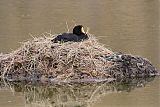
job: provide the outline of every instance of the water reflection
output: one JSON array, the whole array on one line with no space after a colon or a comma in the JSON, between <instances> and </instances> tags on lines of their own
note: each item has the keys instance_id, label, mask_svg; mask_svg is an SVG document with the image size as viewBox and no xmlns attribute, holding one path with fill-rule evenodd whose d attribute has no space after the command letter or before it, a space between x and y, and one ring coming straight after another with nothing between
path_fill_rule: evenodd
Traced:
<instances>
[{"instance_id":1,"label":"water reflection","mask_svg":"<svg viewBox=\"0 0 160 107\"><path fill-rule=\"evenodd\" d=\"M154 77L150 78L140 79L127 79L123 81L119 82L106 83L90 84L65 84L57 85L41 83L9 83L2 81L1 82L1 89L8 86L10 87L7 87L15 93L22 93L22 94L25 99L25 105L27 105L29 107L35 106L38 107L82 107L89 107L93 105L94 103L99 102L99 98L100 98L109 94L113 93L126 92L130 92L137 88L145 87L146 84L154 80Z\"/></svg>"}]
</instances>

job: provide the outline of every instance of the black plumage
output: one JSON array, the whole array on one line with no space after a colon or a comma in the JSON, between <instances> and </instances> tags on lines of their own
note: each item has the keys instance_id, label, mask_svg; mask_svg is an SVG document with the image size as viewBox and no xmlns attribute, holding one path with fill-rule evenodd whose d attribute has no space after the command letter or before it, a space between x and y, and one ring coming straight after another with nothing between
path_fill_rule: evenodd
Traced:
<instances>
[{"instance_id":1,"label":"black plumage","mask_svg":"<svg viewBox=\"0 0 160 107\"><path fill-rule=\"evenodd\" d=\"M51 41L55 43L59 42L58 41L62 42L66 42L70 41L77 42L84 41L82 40L88 39L88 35L85 33L82 25L78 25L73 28L73 33L64 33L59 35L55 38L52 40Z\"/></svg>"}]
</instances>

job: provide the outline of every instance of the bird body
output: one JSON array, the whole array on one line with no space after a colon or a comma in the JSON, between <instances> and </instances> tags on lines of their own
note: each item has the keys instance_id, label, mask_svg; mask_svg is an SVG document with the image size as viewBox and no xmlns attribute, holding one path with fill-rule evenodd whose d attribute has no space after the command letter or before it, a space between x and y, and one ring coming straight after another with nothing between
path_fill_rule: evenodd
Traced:
<instances>
[{"instance_id":1,"label":"bird body","mask_svg":"<svg viewBox=\"0 0 160 107\"><path fill-rule=\"evenodd\" d=\"M82 25L78 25L74 27L73 32L74 33L63 33L59 35L55 38L52 40L52 42L57 43L58 41L63 42L69 42L67 41L77 42L84 41L82 40L88 39L88 35L85 33Z\"/></svg>"},{"instance_id":2,"label":"bird body","mask_svg":"<svg viewBox=\"0 0 160 107\"><path fill-rule=\"evenodd\" d=\"M54 40L55 44L56 43L59 41L68 42L69 41L78 42L79 38L78 40L78 36L72 33L65 33L58 35Z\"/></svg>"}]
</instances>

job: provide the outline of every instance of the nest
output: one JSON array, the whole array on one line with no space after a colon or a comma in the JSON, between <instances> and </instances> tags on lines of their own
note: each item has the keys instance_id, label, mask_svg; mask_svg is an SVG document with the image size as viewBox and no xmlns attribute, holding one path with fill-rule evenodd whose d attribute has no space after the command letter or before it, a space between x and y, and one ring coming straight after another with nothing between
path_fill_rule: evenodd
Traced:
<instances>
[{"instance_id":1,"label":"nest","mask_svg":"<svg viewBox=\"0 0 160 107\"><path fill-rule=\"evenodd\" d=\"M9 54L3 55L2 53L0 56L0 68L1 77L7 77L7 79L14 80L35 79L46 80L51 79L55 81L64 81L81 80L85 79L86 81L89 80L89 81L93 79L96 80L96 79L100 80L110 76L103 72L105 71L105 70L113 65L114 64L110 61L105 60L103 57L114 54L113 53L113 52L108 49L104 48L103 44L98 43L96 39L92 36L90 36L90 38L91 39L80 42L76 42L54 43L50 41L54 38L52 34L52 36L35 38L26 42L24 42L20 48L13 52Z\"/></svg>"},{"instance_id":2,"label":"nest","mask_svg":"<svg viewBox=\"0 0 160 107\"><path fill-rule=\"evenodd\" d=\"M53 43L51 40L55 37L52 35L48 37L43 37L35 38L26 42L24 42L20 48L16 50L9 54L0 54L0 70L1 78L6 79L10 81L21 81L25 80L30 81L35 81L39 80L43 82L50 81L53 83L57 83L61 82L65 83L78 82L100 82L107 81L109 82L115 80L124 80L125 78L140 77L152 76L159 75L159 73L147 59L141 57L130 55L115 53L108 49L103 46L103 44L98 43L94 37L90 35L89 39L81 42L69 42Z\"/></svg>"}]
</instances>

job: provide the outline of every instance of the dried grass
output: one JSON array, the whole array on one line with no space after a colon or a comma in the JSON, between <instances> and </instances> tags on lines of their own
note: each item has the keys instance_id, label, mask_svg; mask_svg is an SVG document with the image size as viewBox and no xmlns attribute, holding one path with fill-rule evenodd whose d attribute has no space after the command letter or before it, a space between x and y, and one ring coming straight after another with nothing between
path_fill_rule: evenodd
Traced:
<instances>
[{"instance_id":1,"label":"dried grass","mask_svg":"<svg viewBox=\"0 0 160 107\"><path fill-rule=\"evenodd\" d=\"M9 54L0 54L0 70L1 78L6 79L10 81L21 81L25 80L30 81L35 81L39 80L43 82L61 83L65 83L78 82L78 83L85 82L109 82L114 80L118 81L122 81L127 78L131 78L140 77L140 78L154 76L159 75L159 73L156 69L151 63L150 61L144 58L137 56L115 53L108 49L103 46L103 44L98 43L96 39L89 33L89 39L81 42L76 42L54 43L50 41L56 36L49 33L47 33L49 36L44 35L43 37L33 38L34 39L23 43L21 47L14 51Z\"/></svg>"},{"instance_id":2,"label":"dried grass","mask_svg":"<svg viewBox=\"0 0 160 107\"><path fill-rule=\"evenodd\" d=\"M22 46L18 49L9 54L4 55L0 54L0 69L1 77L6 78L10 80L19 80L34 79L44 81L50 79L53 81L64 81L88 79L90 80L95 79L100 79L98 80L105 78L110 76L103 72L109 67L112 66L113 63L104 59L105 55L111 55L114 53L113 52L105 48L102 44L98 43L96 39L92 36L90 35L90 39L82 42L74 42L58 43L54 43L50 41L54 38L54 35L51 35L47 37L46 36L42 37L35 38L26 42L22 43Z\"/></svg>"}]
</instances>

